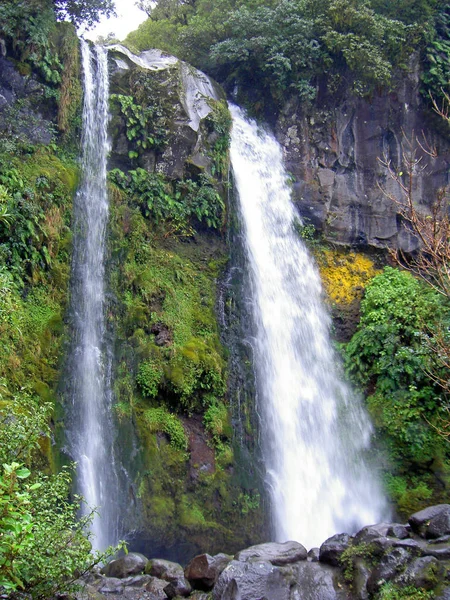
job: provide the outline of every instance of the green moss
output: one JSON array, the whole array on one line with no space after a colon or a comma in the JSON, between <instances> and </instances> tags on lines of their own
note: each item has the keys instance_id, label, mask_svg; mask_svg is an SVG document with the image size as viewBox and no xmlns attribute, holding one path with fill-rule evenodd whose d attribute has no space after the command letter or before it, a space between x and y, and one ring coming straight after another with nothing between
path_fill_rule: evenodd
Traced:
<instances>
[{"instance_id":1,"label":"green moss","mask_svg":"<svg viewBox=\"0 0 450 600\"><path fill-rule=\"evenodd\" d=\"M167 435L173 448L182 451L186 451L188 446L186 434L182 424L176 415L170 413L162 407L146 409L143 414L143 418L151 433L158 432L162 432Z\"/></svg>"}]
</instances>

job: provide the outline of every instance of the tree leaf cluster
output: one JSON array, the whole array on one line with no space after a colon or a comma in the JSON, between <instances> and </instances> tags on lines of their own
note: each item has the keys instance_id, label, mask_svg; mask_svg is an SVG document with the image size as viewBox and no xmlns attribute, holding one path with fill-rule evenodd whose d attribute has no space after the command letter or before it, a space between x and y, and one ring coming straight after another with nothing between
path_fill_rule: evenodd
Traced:
<instances>
[{"instance_id":1,"label":"tree leaf cluster","mask_svg":"<svg viewBox=\"0 0 450 600\"><path fill-rule=\"evenodd\" d=\"M271 101L278 105L284 94L297 95L304 101L315 97L318 88L328 76L338 77L357 94L366 95L381 85L389 87L394 69L405 65L409 56L420 43L424 44L424 33L438 9L438 0L397 0L395 7L381 0L228 0L184 2L173 0L160 0L148 11L150 18L127 37L126 43L132 50L139 51L158 46L179 56L211 74L227 86L230 91L236 87L253 103L267 104Z\"/></svg>"}]
</instances>

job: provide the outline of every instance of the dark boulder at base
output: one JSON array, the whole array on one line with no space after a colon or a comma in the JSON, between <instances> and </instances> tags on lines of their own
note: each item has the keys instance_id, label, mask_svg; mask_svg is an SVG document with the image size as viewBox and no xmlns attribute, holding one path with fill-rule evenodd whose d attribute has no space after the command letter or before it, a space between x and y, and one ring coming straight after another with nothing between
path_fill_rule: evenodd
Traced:
<instances>
[{"instance_id":1,"label":"dark boulder at base","mask_svg":"<svg viewBox=\"0 0 450 600\"><path fill-rule=\"evenodd\" d=\"M256 545L241 551L235 555L235 560L240 561L254 560L267 561L274 565L279 566L294 563L300 561L306 560L307 556L307 549L299 543L294 541L289 541L284 543L278 543L272 542Z\"/></svg>"},{"instance_id":2,"label":"dark boulder at base","mask_svg":"<svg viewBox=\"0 0 450 600\"><path fill-rule=\"evenodd\" d=\"M409 537L409 526L408 526L401 524L393 524L388 528L387 535L389 537L393 537L398 539L401 540Z\"/></svg>"},{"instance_id":3,"label":"dark boulder at base","mask_svg":"<svg viewBox=\"0 0 450 600\"><path fill-rule=\"evenodd\" d=\"M320 562L335 566L339 566L340 562L339 559L342 554L350 545L351 539L348 534L343 533L335 535L329 538L320 546L319 557Z\"/></svg>"},{"instance_id":4,"label":"dark boulder at base","mask_svg":"<svg viewBox=\"0 0 450 600\"><path fill-rule=\"evenodd\" d=\"M192 590L190 583L182 575L182 577L175 579L168 584L164 589L164 591L167 595L169 599L181 596L188 596Z\"/></svg>"},{"instance_id":5,"label":"dark boulder at base","mask_svg":"<svg viewBox=\"0 0 450 600\"><path fill-rule=\"evenodd\" d=\"M432 520L439 516L450 512L450 504L442 504L428 507L420 511L413 514L409 519L409 523L414 532L423 537L429 537L425 535ZM443 532L442 534L429 536L432 537L440 537L440 535L446 535Z\"/></svg>"},{"instance_id":6,"label":"dark boulder at base","mask_svg":"<svg viewBox=\"0 0 450 600\"><path fill-rule=\"evenodd\" d=\"M141 554L137 553L131 553L112 561L111 560L100 572L108 577L114 577L122 579L136 574L143 573L148 562L147 558Z\"/></svg>"},{"instance_id":7,"label":"dark boulder at base","mask_svg":"<svg viewBox=\"0 0 450 600\"><path fill-rule=\"evenodd\" d=\"M157 578L162 579L168 582L171 582L184 577L184 572L183 567L179 564L168 560L160 559L150 559L146 566L145 573Z\"/></svg>"},{"instance_id":8,"label":"dark boulder at base","mask_svg":"<svg viewBox=\"0 0 450 600\"><path fill-rule=\"evenodd\" d=\"M395 548L384 556L372 572L367 582L367 589L370 595L377 593L385 582L393 580L399 573L403 571L405 567L411 560L411 555L405 548Z\"/></svg>"},{"instance_id":9,"label":"dark boulder at base","mask_svg":"<svg viewBox=\"0 0 450 600\"><path fill-rule=\"evenodd\" d=\"M232 559L231 555L219 554L213 557L208 554L203 554L194 557L186 567L184 571L185 578L188 580L194 589L202 590L206 591L211 589L217 581L220 575Z\"/></svg>"}]
</instances>

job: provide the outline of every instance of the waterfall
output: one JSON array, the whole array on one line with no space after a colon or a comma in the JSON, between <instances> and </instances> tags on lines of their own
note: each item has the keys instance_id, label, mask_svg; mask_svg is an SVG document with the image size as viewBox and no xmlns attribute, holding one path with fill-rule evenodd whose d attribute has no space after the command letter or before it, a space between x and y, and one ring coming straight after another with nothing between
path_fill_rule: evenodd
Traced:
<instances>
[{"instance_id":1,"label":"waterfall","mask_svg":"<svg viewBox=\"0 0 450 600\"><path fill-rule=\"evenodd\" d=\"M111 357L108 351L105 317L105 262L106 230L108 219L108 199L106 182L108 145L107 139L109 87L106 49L96 46L92 52L87 42L81 41L84 88L81 181L74 202L73 247L70 312L72 328L71 349L68 364L67 394L69 398L67 434L68 452L77 465L77 490L87 501L86 511L97 508L91 527L94 549L103 550L110 544L117 542L118 500L118 484L115 468L111 411L112 394L111 387Z\"/></svg>"},{"instance_id":2,"label":"waterfall","mask_svg":"<svg viewBox=\"0 0 450 600\"><path fill-rule=\"evenodd\" d=\"M343 381L330 338L330 318L323 304L320 278L314 262L294 228L295 213L279 144L270 134L260 131L255 123L246 119L239 108L231 107L233 119L231 162L238 195L251 284L250 294L255 332L252 341L257 384L257 399L261 422L262 449L272 510L276 541L297 540L312 548L337 532L353 532L363 525L378 522L385 514L385 502L376 478L364 461L363 454L368 448L371 434L371 425L357 398Z\"/></svg>"}]
</instances>

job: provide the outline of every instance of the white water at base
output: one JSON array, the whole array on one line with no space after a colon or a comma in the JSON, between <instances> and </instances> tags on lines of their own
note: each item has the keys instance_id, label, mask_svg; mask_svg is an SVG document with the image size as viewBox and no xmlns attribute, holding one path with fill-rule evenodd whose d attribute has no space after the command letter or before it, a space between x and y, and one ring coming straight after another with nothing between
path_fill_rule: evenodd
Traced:
<instances>
[{"instance_id":1,"label":"white water at base","mask_svg":"<svg viewBox=\"0 0 450 600\"><path fill-rule=\"evenodd\" d=\"M108 199L106 182L108 145L107 132L109 118L108 105L109 95L107 51L100 47L95 47L95 54L86 42L81 41L84 82L84 95L81 182L74 202L73 247L71 291L72 345L69 361L69 379L68 386L71 403L68 412L67 436L70 455L77 464L77 490L87 502L85 513L97 508L91 527L93 549L103 550L110 544L117 543L118 488L113 449L113 429L111 415L111 402L112 396L110 382L111 362L107 353L105 318L105 264L106 230L108 219Z\"/></svg>"},{"instance_id":2,"label":"white water at base","mask_svg":"<svg viewBox=\"0 0 450 600\"><path fill-rule=\"evenodd\" d=\"M352 533L362 526L380 521L387 516L385 501L374 474L369 471L362 454L370 445L371 425L359 401L343 381L330 340L330 319L323 305L321 283L317 268L294 227L296 214L292 202L280 146L270 134L260 131L255 122L247 120L240 109L232 106L233 125L231 147L231 162L238 195L251 281L250 292L255 329L253 345L261 425L262 447L273 517L276 541L297 540L309 547L317 546L336 532Z\"/></svg>"}]
</instances>

